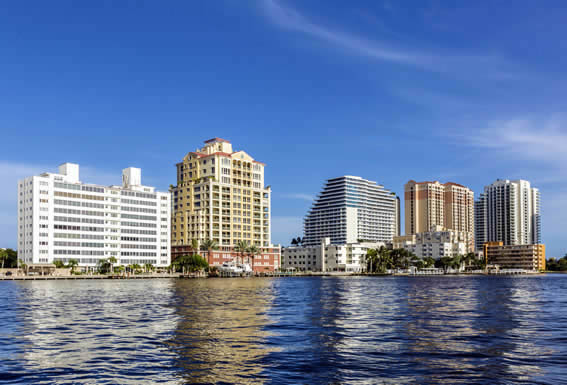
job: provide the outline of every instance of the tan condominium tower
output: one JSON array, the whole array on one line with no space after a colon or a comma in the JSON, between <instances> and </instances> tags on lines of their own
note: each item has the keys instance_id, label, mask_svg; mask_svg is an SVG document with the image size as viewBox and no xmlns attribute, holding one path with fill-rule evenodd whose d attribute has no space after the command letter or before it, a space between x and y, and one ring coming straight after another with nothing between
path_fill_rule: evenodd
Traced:
<instances>
[{"instance_id":1,"label":"tan condominium tower","mask_svg":"<svg viewBox=\"0 0 567 385\"><path fill-rule=\"evenodd\" d=\"M468 246L468 251L474 251L474 192L465 186L450 182L442 184L437 181L418 182L411 180L405 186L405 234L408 235L426 232L431 230L433 226L441 226L448 230L463 231L469 233Z\"/></svg>"},{"instance_id":2,"label":"tan condominium tower","mask_svg":"<svg viewBox=\"0 0 567 385\"><path fill-rule=\"evenodd\" d=\"M280 248L271 244L270 205L271 188L264 185L264 170L265 164L257 161L244 151L234 151L230 142L220 138L214 138L206 141L203 147L187 154L177 166L177 185L171 187L173 202L172 231L172 259L192 252L191 248L192 240L197 240L201 247L208 240L214 241L219 249L199 251L206 258L210 265L218 265L230 261L248 263L257 271L273 270L279 268ZM241 240L261 250L256 256L234 248Z\"/></svg>"}]
</instances>

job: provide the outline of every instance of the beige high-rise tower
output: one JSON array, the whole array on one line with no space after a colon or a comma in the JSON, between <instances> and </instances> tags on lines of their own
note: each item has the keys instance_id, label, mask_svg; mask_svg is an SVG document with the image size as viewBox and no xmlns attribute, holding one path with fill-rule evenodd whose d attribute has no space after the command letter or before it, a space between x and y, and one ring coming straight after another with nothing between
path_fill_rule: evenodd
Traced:
<instances>
[{"instance_id":1,"label":"beige high-rise tower","mask_svg":"<svg viewBox=\"0 0 567 385\"><path fill-rule=\"evenodd\" d=\"M271 244L270 217L270 204L271 188L264 186L264 164L255 160L244 151L234 151L230 142L220 138L215 138L205 141L204 147L188 153L177 165L177 185L172 187L173 208L172 225L172 259L191 252L190 247L193 238L201 244L206 240L214 240L220 248L210 253L201 249L200 253L206 256L210 265L219 265L227 261L247 262L252 258L255 271L273 270L279 268L280 249ZM254 258L248 255L245 261L240 261L241 254L233 250L240 240L260 248L262 253Z\"/></svg>"},{"instance_id":2,"label":"beige high-rise tower","mask_svg":"<svg viewBox=\"0 0 567 385\"><path fill-rule=\"evenodd\" d=\"M468 243L470 252L474 249L474 192L465 186L450 182L443 184L437 181L416 182L411 179L405 186L405 234L410 235L430 231L433 226L441 226L447 230L464 231L471 234Z\"/></svg>"}]
</instances>

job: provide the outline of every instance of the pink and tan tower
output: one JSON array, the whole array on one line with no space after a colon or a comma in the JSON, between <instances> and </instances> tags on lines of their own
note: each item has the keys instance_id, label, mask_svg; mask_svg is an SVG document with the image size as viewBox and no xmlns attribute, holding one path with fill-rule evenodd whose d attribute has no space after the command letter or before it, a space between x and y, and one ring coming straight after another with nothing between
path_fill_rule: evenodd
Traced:
<instances>
[{"instance_id":1,"label":"pink and tan tower","mask_svg":"<svg viewBox=\"0 0 567 385\"><path fill-rule=\"evenodd\" d=\"M218 244L219 250L199 251L208 261L210 265L221 265L224 261L248 262L253 266L255 271L271 271L280 267L280 248L271 244L271 188L264 185L264 170L265 164L257 161L244 151L234 151L230 142L220 138L214 138L206 141L203 147L187 154L177 166L177 185L171 187L173 202L172 231L172 259L192 252L191 245L193 239L197 240L200 246L206 240L213 240ZM248 254L244 253L244 261L240 261L242 255L234 250L240 240L260 248L261 253L253 258Z\"/></svg>"},{"instance_id":2,"label":"pink and tan tower","mask_svg":"<svg viewBox=\"0 0 567 385\"><path fill-rule=\"evenodd\" d=\"M433 226L441 226L447 230L462 231L467 232L467 239L468 251L474 251L474 192L465 186L450 182L442 184L437 181L416 182L411 179L405 186L405 234L409 235L431 231Z\"/></svg>"}]
</instances>

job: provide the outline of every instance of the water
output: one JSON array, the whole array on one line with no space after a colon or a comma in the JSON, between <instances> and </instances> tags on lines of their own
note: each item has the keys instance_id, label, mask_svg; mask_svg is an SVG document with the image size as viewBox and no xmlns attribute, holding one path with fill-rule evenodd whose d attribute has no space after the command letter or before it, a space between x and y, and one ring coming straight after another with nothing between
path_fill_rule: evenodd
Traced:
<instances>
[{"instance_id":1,"label":"water","mask_svg":"<svg viewBox=\"0 0 567 385\"><path fill-rule=\"evenodd\" d=\"M547 275L531 277L382 277L173 280L0 282L0 383L64 384L87 383L116 384L246 383L303 384L450 383L567 383L567 276Z\"/></svg>"}]
</instances>

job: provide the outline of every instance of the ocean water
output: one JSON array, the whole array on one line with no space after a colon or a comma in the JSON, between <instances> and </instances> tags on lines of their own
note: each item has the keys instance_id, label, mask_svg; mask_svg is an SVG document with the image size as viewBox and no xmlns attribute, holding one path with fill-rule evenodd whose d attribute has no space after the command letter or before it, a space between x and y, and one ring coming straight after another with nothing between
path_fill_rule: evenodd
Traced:
<instances>
[{"instance_id":1,"label":"ocean water","mask_svg":"<svg viewBox=\"0 0 567 385\"><path fill-rule=\"evenodd\" d=\"M456 384L539 383L554 384L567 383L567 274L512 277L318 277L184 280L168 279L103 281L0 281L0 383L5 384L182 384L186 383L287 384L356 384L439 383Z\"/></svg>"}]
</instances>

